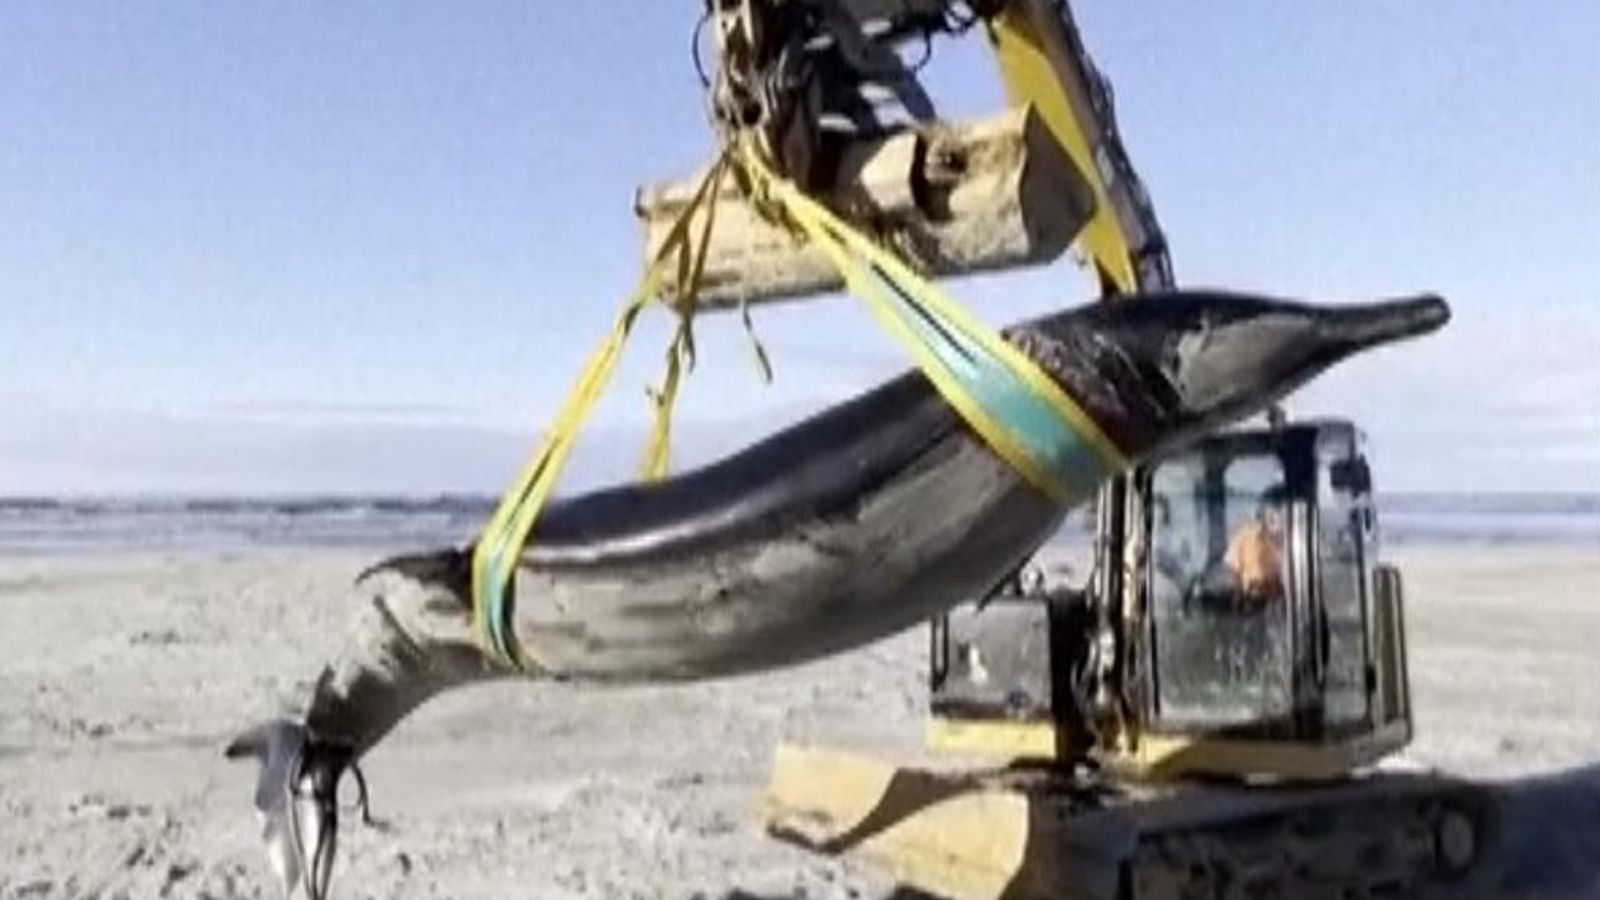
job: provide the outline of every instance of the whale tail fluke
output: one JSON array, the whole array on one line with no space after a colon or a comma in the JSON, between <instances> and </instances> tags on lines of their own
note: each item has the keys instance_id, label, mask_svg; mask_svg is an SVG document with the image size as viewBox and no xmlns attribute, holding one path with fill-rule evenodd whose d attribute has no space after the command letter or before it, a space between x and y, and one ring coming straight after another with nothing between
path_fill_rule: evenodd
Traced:
<instances>
[{"instance_id":1,"label":"whale tail fluke","mask_svg":"<svg viewBox=\"0 0 1600 900\"><path fill-rule=\"evenodd\" d=\"M308 900L326 899L335 856L338 825L337 790L340 777L352 764L349 750L317 742L303 724L278 719L243 732L229 743L223 753L229 759L255 758L261 764L254 801L260 819L269 862L287 897L293 897L301 889Z\"/></svg>"}]
</instances>

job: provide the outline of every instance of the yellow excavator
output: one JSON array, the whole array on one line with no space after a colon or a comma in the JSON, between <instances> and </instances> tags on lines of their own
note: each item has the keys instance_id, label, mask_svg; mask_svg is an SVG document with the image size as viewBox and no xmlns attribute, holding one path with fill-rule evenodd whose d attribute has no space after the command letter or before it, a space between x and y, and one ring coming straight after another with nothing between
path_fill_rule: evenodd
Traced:
<instances>
[{"instance_id":1,"label":"yellow excavator","mask_svg":"<svg viewBox=\"0 0 1600 900\"><path fill-rule=\"evenodd\" d=\"M929 744L983 762L979 767L914 769L842 750L781 746L764 806L771 833L820 852L864 854L886 867L909 895L974 900L1021 898L1379 897L1449 889L1474 868L1495 827L1494 806L1477 787L1431 776L1361 775L1412 739L1401 574L1379 561L1371 473L1361 432L1347 420L1289 422L1277 415L1262 427L1217 434L1111 485L1096 504L1092 574L1084 587L1015 582L931 624ZM1103 302L1131 302L1175 285L1162 230L1119 136L1109 87L1088 56L1066 2L1051 0L709 0L694 43L716 61L705 77L714 123L728 141L753 140L783 177L926 277L941 277L1051 263L1074 246ZM723 177L722 160L694 178L642 188L635 199L659 293L686 313L810 296L850 286L823 244L776 224L753 199L762 187ZM1008 109L974 122L941 120L916 74L943 41L986 40L1010 101ZM1239 531L1271 526L1270 590L1248 602L1226 573ZM695 240L694 264L661 269L670 248Z\"/></svg>"}]
</instances>

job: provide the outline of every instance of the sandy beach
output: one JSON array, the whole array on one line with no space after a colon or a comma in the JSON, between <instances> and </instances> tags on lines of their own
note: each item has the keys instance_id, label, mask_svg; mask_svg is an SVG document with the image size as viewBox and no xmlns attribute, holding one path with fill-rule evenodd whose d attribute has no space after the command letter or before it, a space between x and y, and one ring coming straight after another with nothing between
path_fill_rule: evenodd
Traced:
<instances>
[{"instance_id":1,"label":"sandy beach","mask_svg":"<svg viewBox=\"0 0 1600 900\"><path fill-rule=\"evenodd\" d=\"M921 628L856 653L769 675L670 689L599 689L512 683L461 692L428 705L371 755L365 766L381 831L347 825L334 887L337 898L715 898L739 889L763 897L877 897L889 886L873 871L804 855L762 836L754 814L774 747L783 739L824 741L909 759L921 754L925 634ZM295 709L340 637L354 601L351 579L378 556L374 552L263 550L0 557L0 898L263 898L277 895L261 856L249 803L254 767L224 762L220 749L241 726ZM1389 554L1406 572L1417 741L1397 764L1482 776L1517 776L1600 759L1600 546L1407 546Z\"/></svg>"}]
</instances>

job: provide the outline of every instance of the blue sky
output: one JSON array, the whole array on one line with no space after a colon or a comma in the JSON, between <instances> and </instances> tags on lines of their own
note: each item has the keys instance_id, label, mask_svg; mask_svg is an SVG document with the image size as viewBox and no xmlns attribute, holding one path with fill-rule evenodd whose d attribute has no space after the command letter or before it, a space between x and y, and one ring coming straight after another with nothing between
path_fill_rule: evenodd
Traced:
<instances>
[{"instance_id":1,"label":"blue sky","mask_svg":"<svg viewBox=\"0 0 1600 900\"><path fill-rule=\"evenodd\" d=\"M504 484L639 272L641 251L630 203L635 184L691 171L711 144L687 47L698 0L577 5L553 15L543 3L84 3L0 4L0 493L496 490ZM1167 228L1181 282L1336 300L1436 289L1453 300L1457 319L1442 337L1354 362L1293 399L1294 413L1340 412L1364 421L1376 446L1379 485L1407 489L1600 489L1600 61L1600 5L1588 0L1505 3L1092 2L1077 5L1086 40L1113 82L1127 141ZM901 368L895 349L849 301L756 311L778 378L763 388L735 322L705 323L702 360L681 409L688 462L713 455ZM646 327L599 416L579 479L623 475L646 417L642 389L658 363L662 328ZM1086 299L1086 281L1068 265L954 287L994 322ZM928 78L945 112L969 116L1001 102L980 40L940 44Z\"/></svg>"}]
</instances>

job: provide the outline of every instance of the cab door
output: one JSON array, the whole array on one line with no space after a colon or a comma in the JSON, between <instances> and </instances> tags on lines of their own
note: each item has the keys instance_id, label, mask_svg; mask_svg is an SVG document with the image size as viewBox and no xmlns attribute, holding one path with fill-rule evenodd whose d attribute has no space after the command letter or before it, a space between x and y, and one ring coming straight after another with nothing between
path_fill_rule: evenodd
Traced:
<instances>
[{"instance_id":1,"label":"cab door","mask_svg":"<svg viewBox=\"0 0 1600 900\"><path fill-rule=\"evenodd\" d=\"M1217 440L1161 462L1149 476L1149 559L1146 588L1149 610L1151 729L1162 733L1291 731L1298 703L1295 652L1297 573L1291 550L1295 542L1284 461L1269 440L1250 446ZM1255 542L1255 550L1240 552L1241 540Z\"/></svg>"},{"instance_id":2,"label":"cab door","mask_svg":"<svg viewBox=\"0 0 1600 900\"><path fill-rule=\"evenodd\" d=\"M1373 726L1371 696L1374 680L1371 645L1372 521L1371 497L1361 473L1365 470L1352 429L1324 430L1317 439L1317 486L1313 576L1320 603L1319 655L1324 731L1333 736L1364 732Z\"/></svg>"}]
</instances>

